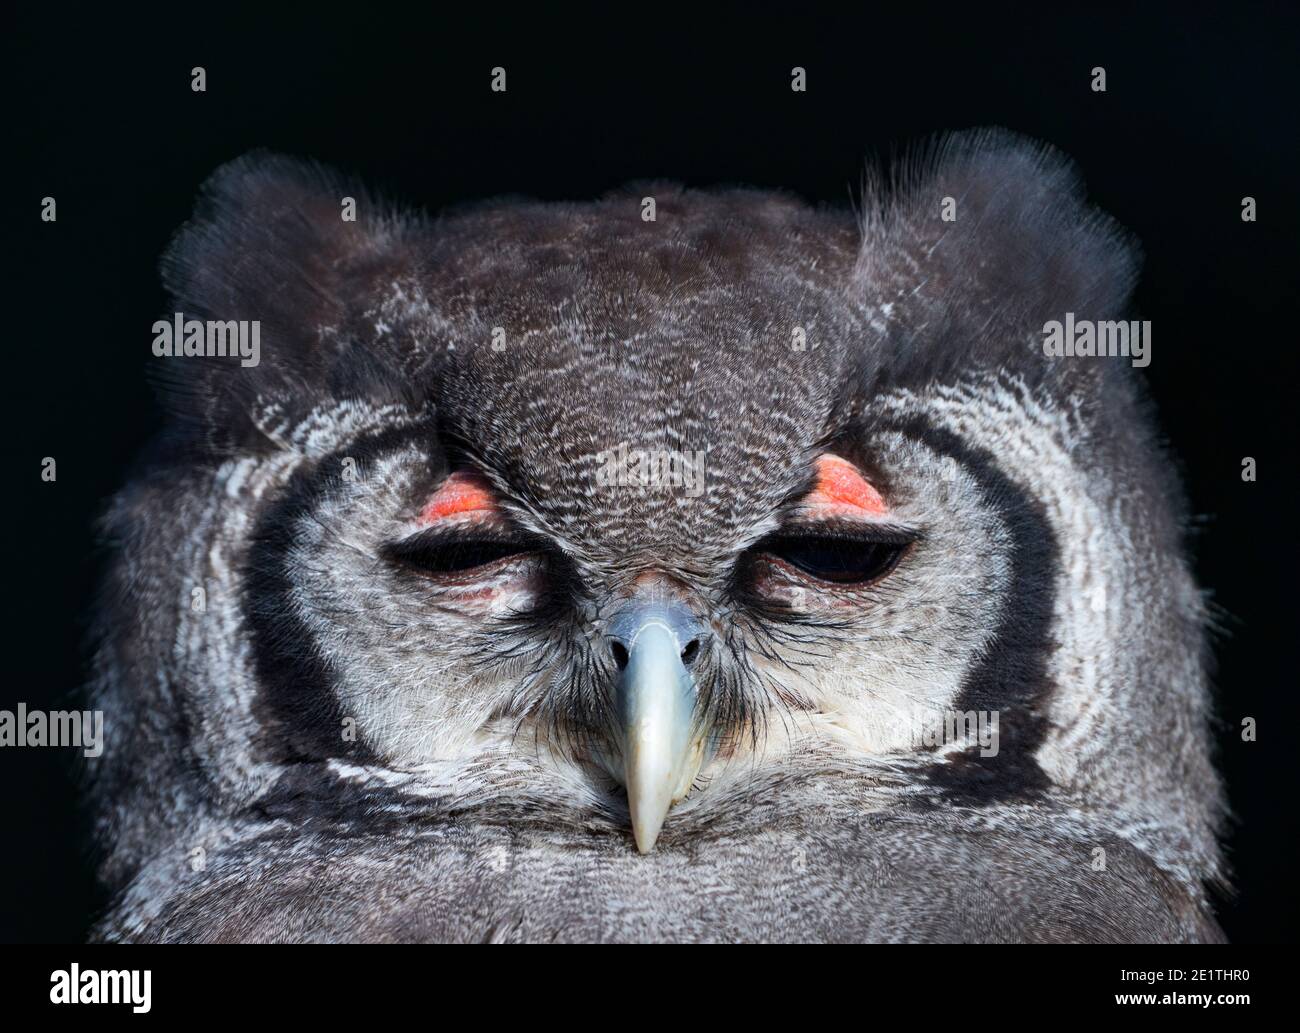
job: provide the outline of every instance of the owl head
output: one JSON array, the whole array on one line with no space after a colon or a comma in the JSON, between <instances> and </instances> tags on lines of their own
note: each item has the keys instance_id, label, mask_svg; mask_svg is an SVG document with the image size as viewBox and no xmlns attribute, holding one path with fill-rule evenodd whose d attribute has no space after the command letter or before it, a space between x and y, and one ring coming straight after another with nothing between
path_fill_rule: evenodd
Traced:
<instances>
[{"instance_id":1,"label":"owl head","mask_svg":"<svg viewBox=\"0 0 1300 1033\"><path fill-rule=\"evenodd\" d=\"M188 320L256 327L258 364L198 352L154 359L172 422L106 521L121 551L105 597L99 689L111 727L99 779L111 879L136 871L157 843L294 798L326 821L349 793L431 801L429 814L508 813L655 858L719 829L761 825L785 785L833 785L863 775L888 801L965 808L1043 807L1092 816L1190 888L1218 874L1219 785L1208 757L1204 606L1183 554L1180 496L1127 355L1052 354L1045 328L1127 319L1135 248L1108 218L1085 206L1074 170L1053 151L1001 132L950 136L867 178L858 213L811 207L782 193L641 183L589 203L491 202L430 217L390 205L345 178L309 162L256 153L218 170L162 263L174 310Z\"/></svg>"}]
</instances>

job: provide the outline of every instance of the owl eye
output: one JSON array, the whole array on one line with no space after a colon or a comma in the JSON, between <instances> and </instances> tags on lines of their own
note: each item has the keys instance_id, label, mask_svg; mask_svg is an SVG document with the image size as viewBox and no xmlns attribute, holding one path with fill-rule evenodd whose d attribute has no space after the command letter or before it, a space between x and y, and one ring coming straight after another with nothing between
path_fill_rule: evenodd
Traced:
<instances>
[{"instance_id":1,"label":"owl eye","mask_svg":"<svg viewBox=\"0 0 1300 1033\"><path fill-rule=\"evenodd\" d=\"M818 580L845 585L861 585L878 580L891 572L911 543L907 540L883 540L799 534L773 537L761 544L761 552Z\"/></svg>"},{"instance_id":2,"label":"owl eye","mask_svg":"<svg viewBox=\"0 0 1300 1033\"><path fill-rule=\"evenodd\" d=\"M524 555L535 550L532 543L518 540L462 537L449 537L443 534L423 533L390 545L386 551L390 559L406 568L433 575L455 575L492 567L507 559Z\"/></svg>"}]
</instances>

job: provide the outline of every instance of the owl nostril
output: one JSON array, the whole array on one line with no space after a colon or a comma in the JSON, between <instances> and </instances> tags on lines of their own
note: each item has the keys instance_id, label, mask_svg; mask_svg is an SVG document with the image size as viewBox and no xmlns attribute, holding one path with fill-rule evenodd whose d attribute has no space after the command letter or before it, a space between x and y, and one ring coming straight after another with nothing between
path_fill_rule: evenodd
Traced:
<instances>
[{"instance_id":1,"label":"owl nostril","mask_svg":"<svg viewBox=\"0 0 1300 1033\"><path fill-rule=\"evenodd\" d=\"M610 646L616 665L619 670L623 670L627 667L629 660L629 655L627 649L621 642L615 640L611 642Z\"/></svg>"},{"instance_id":2,"label":"owl nostril","mask_svg":"<svg viewBox=\"0 0 1300 1033\"><path fill-rule=\"evenodd\" d=\"M699 639L692 639L681 652L681 660L686 667L690 667L697 656L699 651L700 645Z\"/></svg>"}]
</instances>

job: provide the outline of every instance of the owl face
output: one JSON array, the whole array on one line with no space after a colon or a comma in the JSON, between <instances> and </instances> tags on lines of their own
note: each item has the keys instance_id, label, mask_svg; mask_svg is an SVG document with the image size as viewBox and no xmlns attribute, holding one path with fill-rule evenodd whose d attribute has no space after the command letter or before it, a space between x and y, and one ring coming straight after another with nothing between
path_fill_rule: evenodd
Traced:
<instances>
[{"instance_id":1,"label":"owl face","mask_svg":"<svg viewBox=\"0 0 1300 1033\"><path fill-rule=\"evenodd\" d=\"M867 180L860 219L754 190L701 193L650 183L591 204L492 203L431 221L387 206L315 165L254 155L217 174L163 264L177 310L195 318L260 321L259 365L174 358L161 373L175 420L147 473L121 496L109 520L125 554L107 598L128 611L206 588L207 611L122 621L106 652L100 693L129 718L100 779L125 819L108 826L121 869L182 825L216 834L277 803L340 822L361 797L366 815L412 812L433 825L504 807L563 845L596 829L647 855L728 830L742 858L751 820L842 823L891 807L1058 808L1061 815L1092 814L1195 892L1219 869L1213 830L1222 806L1205 741L1204 607L1183 559L1177 494L1125 360L1051 357L1041 343L1049 321L1121 318L1133 275L1132 250L1109 221L1081 205L1071 167L1049 152L1003 134L954 137L893 176ZM145 775L128 758L158 741L177 744ZM160 513L191 532L179 538L148 533ZM343 197L357 199L355 223L338 217Z\"/></svg>"},{"instance_id":2,"label":"owl face","mask_svg":"<svg viewBox=\"0 0 1300 1033\"><path fill-rule=\"evenodd\" d=\"M479 438L472 455L442 445L463 437L424 419L374 437L345 441L303 475L291 508L273 513L256 565L268 574L252 586L278 639L286 619L297 626L287 649L309 640L329 661L329 688L369 749L385 763L404 770L491 753L545 754L604 792L626 792L628 664L637 658L638 634L666 622L670 640L663 683L684 695L677 721L688 757L667 762L677 785L702 792L717 768L789 749L790 734L818 736L875 757L921 749L926 725L940 724L991 641L1011 585L1010 532L971 474L936 444L906 434L907 400L880 401L879 424L818 445L813 426L786 438L784 461L756 462L746 443L751 436L785 434L749 388L730 376L712 389L715 418L684 412L703 461L703 489L693 496L684 478L644 474L638 457L666 454L672 423L658 414L638 428L612 418L620 392L633 393L614 349L580 374L579 395L596 401L584 423L591 445L572 459L583 468L559 471L548 442ZM671 412L673 386L661 384L647 412ZM741 425L721 414L746 414Z\"/></svg>"}]
</instances>

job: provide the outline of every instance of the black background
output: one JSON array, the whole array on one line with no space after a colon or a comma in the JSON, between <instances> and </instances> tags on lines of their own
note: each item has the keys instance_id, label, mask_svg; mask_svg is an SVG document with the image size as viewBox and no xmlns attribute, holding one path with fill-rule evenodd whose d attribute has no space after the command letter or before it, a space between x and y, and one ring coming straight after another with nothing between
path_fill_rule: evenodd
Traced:
<instances>
[{"instance_id":1,"label":"black background","mask_svg":"<svg viewBox=\"0 0 1300 1033\"><path fill-rule=\"evenodd\" d=\"M733 182L789 189L810 199L848 203L867 155L939 130L1000 124L1055 144L1079 161L1094 201L1139 235L1146 255L1137 308L1153 323L1153 363L1146 371L1166 434L1181 457L1196 520L1192 544L1199 578L1223 612L1217 683L1218 743L1236 817L1228 842L1237 893L1219 901L1221 921L1232 940L1290 940L1295 911L1295 634L1295 443L1298 30L1295 8L1232 4L1231 14L1191 5L1093 10L1006 8L994 15L902 4L877 10L796 3L772 8L634 5L521 14L503 5L470 5L481 17L358 5L285 14L256 9L221 20L176 9L151 17L101 16L45 5L17 15L5 58L8 157L20 183L6 192L5 435L7 577L2 708L71 706L85 673L84 634L99 565L92 523L160 418L144 377L154 319L167 312L156 260L212 169L258 145L331 162L426 208L505 193L585 200L632 178L667 177L697 186ZM5 803L0 842L0 940L76 941L102 903L95 890L73 776L73 750L0 750ZM508 69L508 93L489 92L490 68ZM58 222L40 222L40 198L57 197ZM1240 742L1242 717L1258 719L1259 742ZM789 90L793 65L807 68L808 93ZM39 481L43 456L58 459L58 481ZM1241 482L1242 456L1258 460L1258 482ZM207 93L190 91L192 66L206 67ZM1244 195L1258 200L1258 223L1239 218ZM1090 69L1106 68L1108 92L1090 90Z\"/></svg>"}]
</instances>

